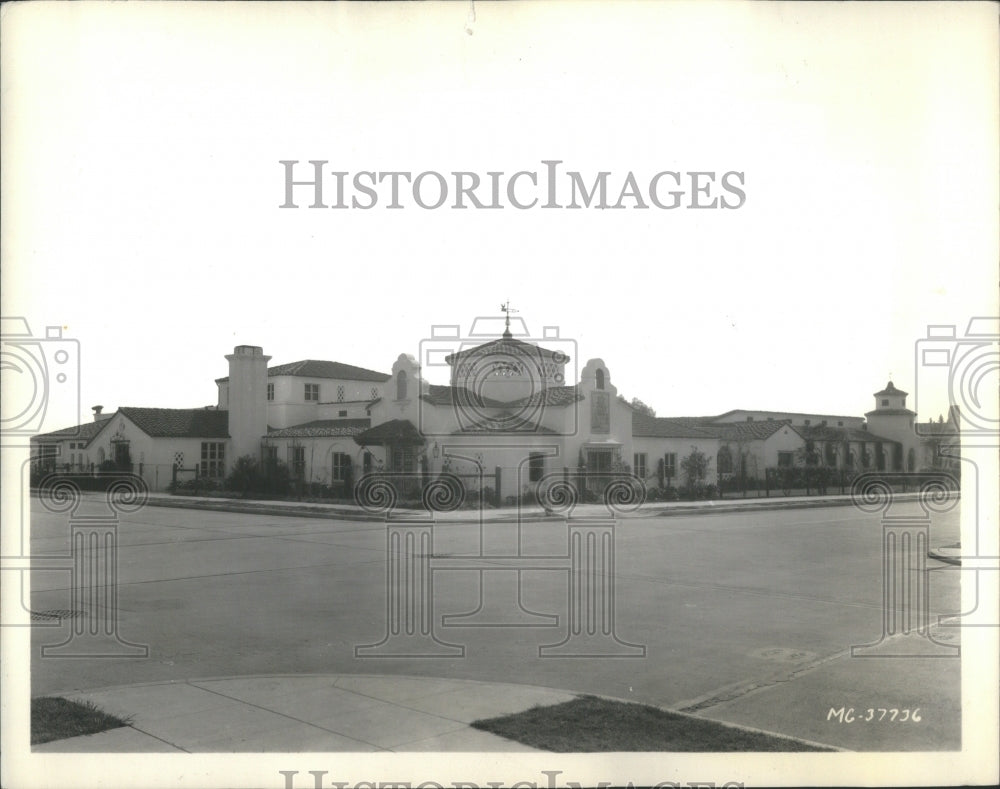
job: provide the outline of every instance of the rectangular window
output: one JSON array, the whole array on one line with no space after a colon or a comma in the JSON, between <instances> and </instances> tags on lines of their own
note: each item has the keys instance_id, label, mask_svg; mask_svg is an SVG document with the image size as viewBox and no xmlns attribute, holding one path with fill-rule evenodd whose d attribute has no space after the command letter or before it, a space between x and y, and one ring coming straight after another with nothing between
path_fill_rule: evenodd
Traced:
<instances>
[{"instance_id":1,"label":"rectangular window","mask_svg":"<svg viewBox=\"0 0 1000 789\"><path fill-rule=\"evenodd\" d=\"M267 446L265 449L265 461L267 465L271 467L276 466L278 459L278 448L275 446Z\"/></svg>"},{"instance_id":2,"label":"rectangular window","mask_svg":"<svg viewBox=\"0 0 1000 789\"><path fill-rule=\"evenodd\" d=\"M392 450L391 456L392 466L392 471L411 472L415 470L415 457L413 447L400 447Z\"/></svg>"},{"instance_id":3,"label":"rectangular window","mask_svg":"<svg viewBox=\"0 0 1000 789\"><path fill-rule=\"evenodd\" d=\"M304 447L298 446L294 446L290 448L290 469L292 477L300 480L305 478L305 456Z\"/></svg>"},{"instance_id":4,"label":"rectangular window","mask_svg":"<svg viewBox=\"0 0 1000 789\"><path fill-rule=\"evenodd\" d=\"M372 387L371 392L371 399L375 400L379 398L379 391L378 387Z\"/></svg>"},{"instance_id":5,"label":"rectangular window","mask_svg":"<svg viewBox=\"0 0 1000 789\"><path fill-rule=\"evenodd\" d=\"M266 397L267 401L274 401L274 383L268 383L266 390Z\"/></svg>"},{"instance_id":6,"label":"rectangular window","mask_svg":"<svg viewBox=\"0 0 1000 789\"><path fill-rule=\"evenodd\" d=\"M676 476L677 470L677 453L666 453L664 456L664 473L667 478L672 478Z\"/></svg>"},{"instance_id":7,"label":"rectangular window","mask_svg":"<svg viewBox=\"0 0 1000 789\"><path fill-rule=\"evenodd\" d=\"M343 402L345 398L345 387L342 385L338 385L337 390L337 402Z\"/></svg>"},{"instance_id":8,"label":"rectangular window","mask_svg":"<svg viewBox=\"0 0 1000 789\"><path fill-rule=\"evenodd\" d=\"M529 457L529 482L537 482L541 480L544 474L545 455L541 453L531 453Z\"/></svg>"},{"instance_id":9,"label":"rectangular window","mask_svg":"<svg viewBox=\"0 0 1000 789\"><path fill-rule=\"evenodd\" d=\"M888 406L889 404L889 400L886 398L881 400L881 405L884 406Z\"/></svg>"},{"instance_id":10,"label":"rectangular window","mask_svg":"<svg viewBox=\"0 0 1000 789\"><path fill-rule=\"evenodd\" d=\"M613 458L612 451L607 449L591 449L587 451L587 468L589 471L602 472L611 472Z\"/></svg>"},{"instance_id":11,"label":"rectangular window","mask_svg":"<svg viewBox=\"0 0 1000 789\"><path fill-rule=\"evenodd\" d=\"M332 477L334 482L345 482L349 475L349 471L351 464L351 460L350 455L343 453L334 453L332 457L333 474Z\"/></svg>"},{"instance_id":12,"label":"rectangular window","mask_svg":"<svg viewBox=\"0 0 1000 789\"><path fill-rule=\"evenodd\" d=\"M201 477L218 478L225 476L225 444L222 442L201 442L201 460L199 472Z\"/></svg>"},{"instance_id":13,"label":"rectangular window","mask_svg":"<svg viewBox=\"0 0 1000 789\"><path fill-rule=\"evenodd\" d=\"M647 472L647 457L646 453L634 453L634 459L633 468L635 475L642 479L646 478Z\"/></svg>"},{"instance_id":14,"label":"rectangular window","mask_svg":"<svg viewBox=\"0 0 1000 789\"><path fill-rule=\"evenodd\" d=\"M304 386L305 401L319 401L319 384L314 384L306 383Z\"/></svg>"},{"instance_id":15,"label":"rectangular window","mask_svg":"<svg viewBox=\"0 0 1000 789\"><path fill-rule=\"evenodd\" d=\"M345 410L341 410L339 411L338 412L338 416L341 417L347 417L349 411Z\"/></svg>"},{"instance_id":16,"label":"rectangular window","mask_svg":"<svg viewBox=\"0 0 1000 789\"><path fill-rule=\"evenodd\" d=\"M791 467L793 464L793 453L788 451L778 451L778 467Z\"/></svg>"}]
</instances>

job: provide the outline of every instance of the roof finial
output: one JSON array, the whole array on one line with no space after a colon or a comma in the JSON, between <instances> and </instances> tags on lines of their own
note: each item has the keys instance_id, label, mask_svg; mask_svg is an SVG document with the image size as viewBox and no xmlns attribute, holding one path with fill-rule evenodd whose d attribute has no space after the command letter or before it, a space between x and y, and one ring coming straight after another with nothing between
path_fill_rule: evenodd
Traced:
<instances>
[{"instance_id":1,"label":"roof finial","mask_svg":"<svg viewBox=\"0 0 1000 789\"><path fill-rule=\"evenodd\" d=\"M501 305L500 309L506 314L505 329L503 337L508 339L512 337L510 330L510 315L513 311L515 313L519 311L511 307L508 300Z\"/></svg>"}]
</instances>

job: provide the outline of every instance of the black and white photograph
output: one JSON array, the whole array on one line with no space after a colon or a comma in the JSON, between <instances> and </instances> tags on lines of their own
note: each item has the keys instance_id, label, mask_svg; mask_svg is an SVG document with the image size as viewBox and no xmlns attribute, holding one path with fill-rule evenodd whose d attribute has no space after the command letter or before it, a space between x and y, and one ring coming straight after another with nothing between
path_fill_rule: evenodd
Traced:
<instances>
[{"instance_id":1,"label":"black and white photograph","mask_svg":"<svg viewBox=\"0 0 1000 789\"><path fill-rule=\"evenodd\" d=\"M684 2L91 2L9 2L0 7L2 495L2 785L20 787L543 787L995 785L1000 778L1000 462L1000 14L995 3Z\"/></svg>"}]
</instances>

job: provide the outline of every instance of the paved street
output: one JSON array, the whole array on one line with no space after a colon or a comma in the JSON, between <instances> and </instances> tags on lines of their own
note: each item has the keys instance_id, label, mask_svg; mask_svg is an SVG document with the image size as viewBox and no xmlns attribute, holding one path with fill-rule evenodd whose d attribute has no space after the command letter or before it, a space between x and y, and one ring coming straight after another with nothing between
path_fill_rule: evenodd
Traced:
<instances>
[{"instance_id":1,"label":"paved street","mask_svg":"<svg viewBox=\"0 0 1000 789\"><path fill-rule=\"evenodd\" d=\"M127 641L150 646L148 659L39 657L38 646L65 641L72 622L34 632L32 695L60 694L115 685L250 675L321 674L398 675L511 683L630 699L853 749L899 750L952 749L960 746L960 660L917 657L902 660L851 657L850 647L878 642L883 628L882 532L878 516L843 507L626 519L617 526L616 633L620 641L646 648L644 657L539 657L539 647L566 640L569 573L564 569L521 569L520 609L514 571L500 569L505 562L463 564L498 569L454 569L479 550L480 532L475 524L449 523L435 529L434 555L447 558L433 574L435 631L440 641L466 647L461 658L355 657L355 647L379 643L386 634L386 530L383 524L148 507L123 519L119 529L118 633ZM519 537L515 524L488 524L489 545L521 546L521 556L563 556L568 548L565 522L554 520L525 524ZM52 514L32 500L32 553L41 563L45 554L66 554L69 544L67 516ZM41 611L71 608L68 571L33 572L31 609ZM931 618L958 611L958 568L929 560ZM829 710L920 709L920 721L842 721ZM930 545L945 545L958 540L958 508L933 520ZM495 623L516 614L527 627L465 626L458 616L479 609L482 577L482 610L465 621ZM96 515L104 510L102 497L88 497L80 512ZM941 642L957 644L956 629L939 634ZM916 503L898 506L901 512L921 513Z\"/></svg>"}]
</instances>

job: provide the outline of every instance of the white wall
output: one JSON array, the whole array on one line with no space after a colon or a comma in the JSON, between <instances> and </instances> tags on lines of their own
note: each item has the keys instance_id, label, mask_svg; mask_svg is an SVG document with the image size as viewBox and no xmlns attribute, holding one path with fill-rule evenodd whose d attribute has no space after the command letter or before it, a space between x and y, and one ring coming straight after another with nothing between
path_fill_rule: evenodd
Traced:
<instances>
[{"instance_id":1,"label":"white wall","mask_svg":"<svg viewBox=\"0 0 1000 789\"><path fill-rule=\"evenodd\" d=\"M376 389L381 396L387 393L389 382L381 383L352 380L308 378L299 376L270 376L267 381L274 386L274 400L267 402L267 425L276 428L288 427L322 419L339 419L339 410L349 410L348 418L360 418L366 416L365 405L371 401L372 388ZM306 383L319 385L319 401L305 401L305 387ZM338 386L344 386L344 400L357 402L337 402Z\"/></svg>"},{"instance_id":2,"label":"white wall","mask_svg":"<svg viewBox=\"0 0 1000 789\"><path fill-rule=\"evenodd\" d=\"M681 461L695 450L703 453L710 459L705 484L715 484L717 479L716 461L720 443L717 438L690 438L634 437L633 442L633 451L637 453L641 452L647 454L647 486L654 486L658 481L657 471L658 460L668 453L676 453L676 472L670 483L674 488L683 484L683 472L681 468Z\"/></svg>"},{"instance_id":3,"label":"white wall","mask_svg":"<svg viewBox=\"0 0 1000 789\"><path fill-rule=\"evenodd\" d=\"M183 468L191 468L200 465L202 441L220 442L224 444L225 462L228 469L234 460L231 442L227 439L177 438L154 438L149 436L122 414L116 414L110 423L86 449L87 461L95 464L95 470L101 461L102 453L105 460L114 460L113 438L123 438L129 442L129 448L134 473L140 474L152 491L165 491L172 480L172 469L177 453L182 453L181 463ZM180 475L181 480L194 478L192 473Z\"/></svg>"}]
</instances>

